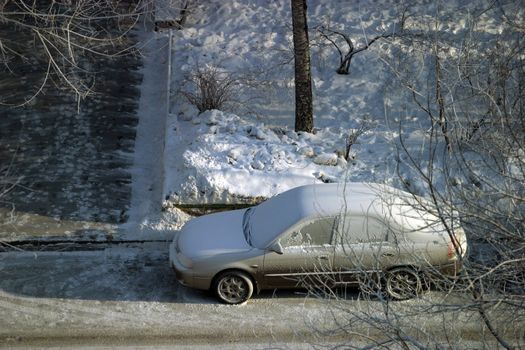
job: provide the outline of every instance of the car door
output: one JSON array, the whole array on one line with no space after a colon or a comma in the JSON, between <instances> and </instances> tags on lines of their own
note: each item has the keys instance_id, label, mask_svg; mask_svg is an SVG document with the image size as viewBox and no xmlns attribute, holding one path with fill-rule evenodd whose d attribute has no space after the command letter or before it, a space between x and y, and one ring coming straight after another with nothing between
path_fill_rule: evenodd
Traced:
<instances>
[{"instance_id":1,"label":"car door","mask_svg":"<svg viewBox=\"0 0 525 350\"><path fill-rule=\"evenodd\" d=\"M280 240L283 249L283 254L279 254L268 250L265 254L263 267L264 273L264 282L265 288L280 288L302 286L313 284L325 283L332 278L332 269L334 248L331 243L335 225L335 217L324 217L303 221L284 234Z\"/></svg>"},{"instance_id":2,"label":"car door","mask_svg":"<svg viewBox=\"0 0 525 350\"><path fill-rule=\"evenodd\" d=\"M388 223L376 217L367 215L343 215L338 222L338 227L334 236L334 271L336 271L336 278L339 283L346 283L357 282L360 277L370 276L376 272L380 271L397 259L399 252L397 245L390 238L390 229Z\"/></svg>"}]
</instances>

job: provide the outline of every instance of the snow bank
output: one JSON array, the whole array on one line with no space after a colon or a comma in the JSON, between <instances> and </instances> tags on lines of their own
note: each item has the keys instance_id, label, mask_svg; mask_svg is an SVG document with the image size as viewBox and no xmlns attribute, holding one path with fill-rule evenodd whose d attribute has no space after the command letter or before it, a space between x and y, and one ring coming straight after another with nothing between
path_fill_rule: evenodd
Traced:
<instances>
[{"instance_id":1,"label":"snow bank","mask_svg":"<svg viewBox=\"0 0 525 350\"><path fill-rule=\"evenodd\" d=\"M167 172L166 182L170 190L169 199L176 202L230 201L245 197L270 197L285 190L299 185L320 182L327 178L342 178L347 170L346 163L338 154L344 145L343 129L322 129L316 134L298 133L287 128L277 128L247 121L232 113L213 110L194 117L191 121L177 121L172 128L185 131L177 136L177 146L186 148L182 154L183 172Z\"/></svg>"}]
</instances>

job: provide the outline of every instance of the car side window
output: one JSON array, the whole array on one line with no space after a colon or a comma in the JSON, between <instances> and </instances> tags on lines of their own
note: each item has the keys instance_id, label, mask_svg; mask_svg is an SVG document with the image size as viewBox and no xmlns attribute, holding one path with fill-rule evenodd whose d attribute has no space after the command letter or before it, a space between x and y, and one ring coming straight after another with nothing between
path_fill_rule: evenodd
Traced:
<instances>
[{"instance_id":1,"label":"car side window","mask_svg":"<svg viewBox=\"0 0 525 350\"><path fill-rule=\"evenodd\" d=\"M388 226L376 218L363 215L360 216L356 215L346 215L348 216L343 216L339 223L338 231L340 234L338 238L344 243L348 244L372 242L382 242L388 240Z\"/></svg>"},{"instance_id":2,"label":"car side window","mask_svg":"<svg viewBox=\"0 0 525 350\"><path fill-rule=\"evenodd\" d=\"M328 217L324 218L318 218L314 220L308 221L303 224L295 230L290 233L281 243L284 247L286 247L313 245L322 245L331 243L332 235L334 231L335 221L335 217Z\"/></svg>"}]
</instances>

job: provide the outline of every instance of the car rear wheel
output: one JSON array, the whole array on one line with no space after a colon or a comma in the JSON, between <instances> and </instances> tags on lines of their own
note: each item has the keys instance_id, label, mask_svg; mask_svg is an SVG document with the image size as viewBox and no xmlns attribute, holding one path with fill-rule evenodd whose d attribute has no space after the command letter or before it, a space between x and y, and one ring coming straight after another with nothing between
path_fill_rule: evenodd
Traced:
<instances>
[{"instance_id":1,"label":"car rear wheel","mask_svg":"<svg viewBox=\"0 0 525 350\"><path fill-rule=\"evenodd\" d=\"M391 270L386 273L385 289L389 297L399 300L403 300L415 297L421 294L423 287L422 281L418 273L414 269L406 267L399 267Z\"/></svg>"},{"instance_id":2,"label":"car rear wheel","mask_svg":"<svg viewBox=\"0 0 525 350\"><path fill-rule=\"evenodd\" d=\"M216 280L214 288L216 294L219 300L228 304L239 304L244 302L252 296L253 292L253 283L248 275L239 271L228 271L219 275Z\"/></svg>"}]
</instances>

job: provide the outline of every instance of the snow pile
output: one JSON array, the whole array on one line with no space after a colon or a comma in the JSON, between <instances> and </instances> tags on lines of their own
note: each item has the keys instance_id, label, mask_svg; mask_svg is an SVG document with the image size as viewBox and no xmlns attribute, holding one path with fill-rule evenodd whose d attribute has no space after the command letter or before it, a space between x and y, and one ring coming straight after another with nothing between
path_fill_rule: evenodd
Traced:
<instances>
[{"instance_id":1,"label":"snow pile","mask_svg":"<svg viewBox=\"0 0 525 350\"><path fill-rule=\"evenodd\" d=\"M179 136L179 145L183 139L187 139L187 148L182 155L182 160L187 170L183 185L171 193L170 199L177 202L206 201L226 201L231 200L226 193L243 197L269 197L295 186L317 182L330 182L343 177L347 169L347 161L342 157L345 139L344 134L346 130L339 128L327 128L320 130L315 134L298 133L287 128L266 126L262 123L248 121L234 114L215 110L211 110L195 116L191 121L178 121L179 129L186 131ZM186 134L192 128L195 134Z\"/></svg>"}]
</instances>

